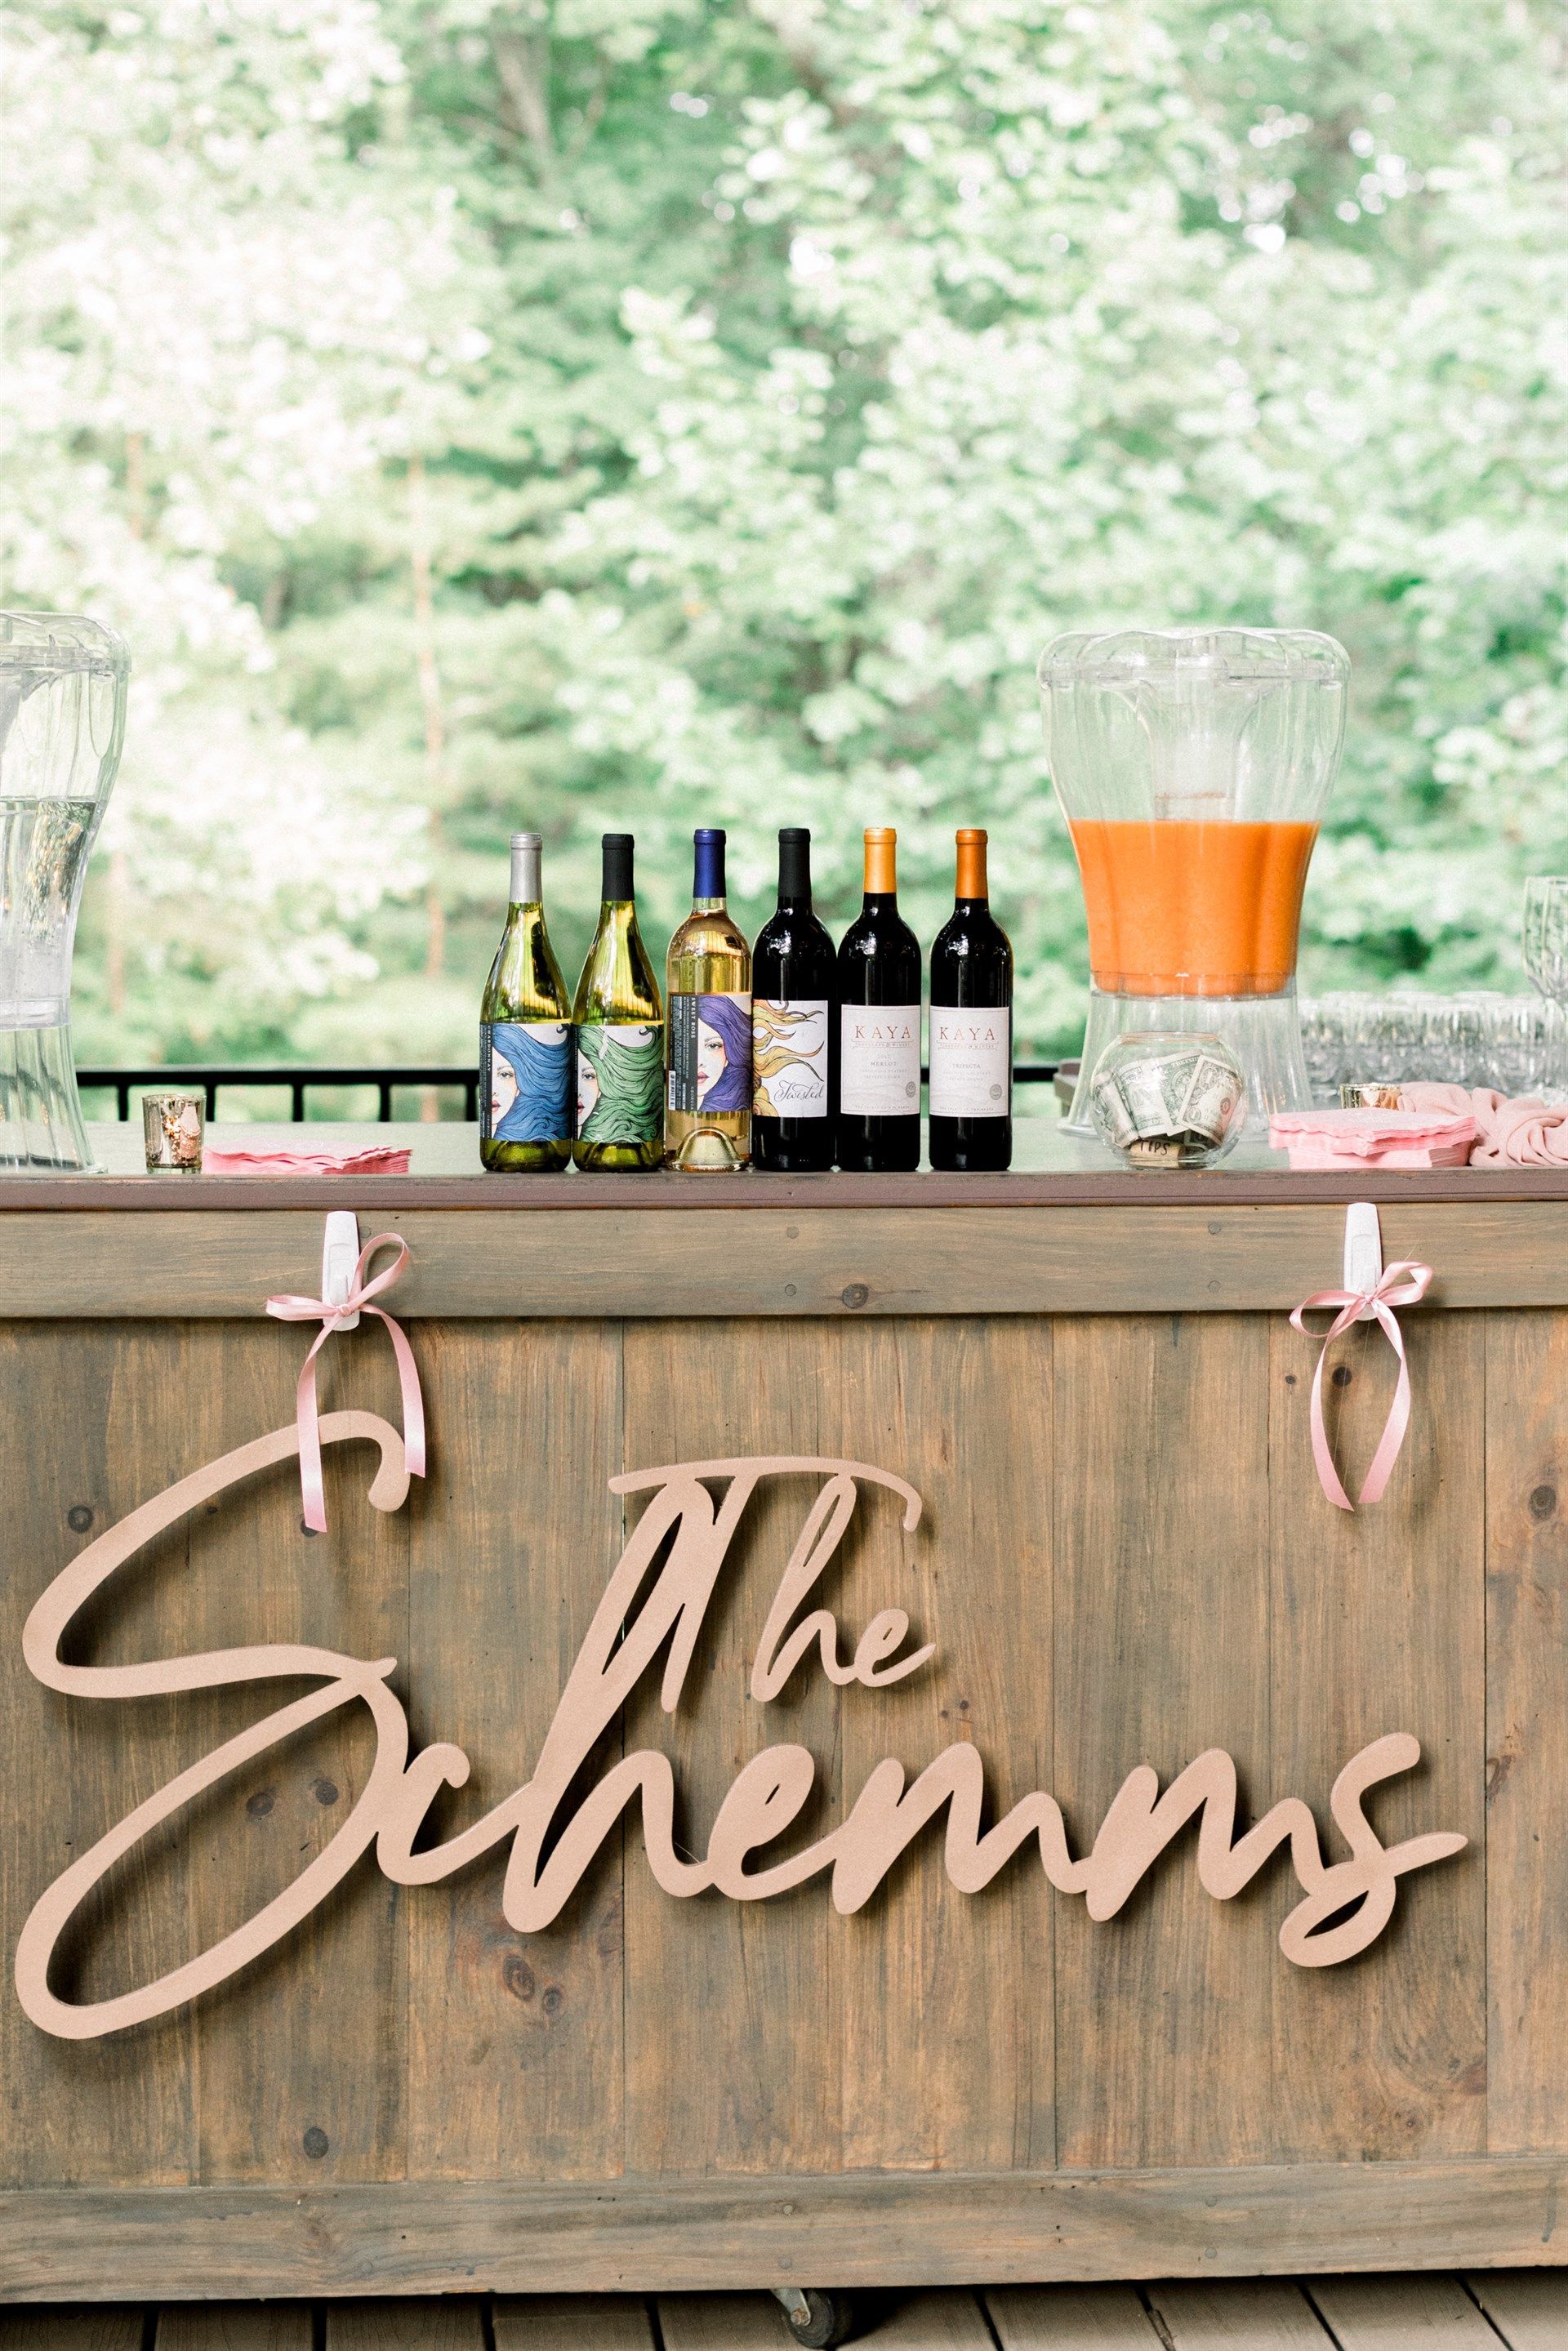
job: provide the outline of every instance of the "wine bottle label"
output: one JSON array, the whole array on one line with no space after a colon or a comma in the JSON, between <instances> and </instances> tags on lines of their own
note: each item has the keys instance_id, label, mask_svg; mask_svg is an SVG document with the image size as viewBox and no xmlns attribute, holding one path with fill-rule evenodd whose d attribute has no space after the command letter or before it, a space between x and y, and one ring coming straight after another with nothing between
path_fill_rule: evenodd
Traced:
<instances>
[{"instance_id":1,"label":"wine bottle label","mask_svg":"<svg viewBox=\"0 0 1568 2351\"><path fill-rule=\"evenodd\" d=\"M582 1024L577 1029L577 1135L582 1141L642 1144L661 1136L664 1044L662 1026L656 1022Z\"/></svg>"},{"instance_id":2,"label":"wine bottle label","mask_svg":"<svg viewBox=\"0 0 1568 2351\"><path fill-rule=\"evenodd\" d=\"M668 998L668 1106L673 1112L719 1113L748 1111L752 1096L751 1061L752 999L749 992L699 994L673 992Z\"/></svg>"},{"instance_id":3,"label":"wine bottle label","mask_svg":"<svg viewBox=\"0 0 1568 2351\"><path fill-rule=\"evenodd\" d=\"M933 1005L930 1013L930 1113L935 1117L972 1118L1006 1117L1010 1112L1010 1008L954 1008Z\"/></svg>"},{"instance_id":4,"label":"wine bottle label","mask_svg":"<svg viewBox=\"0 0 1568 2351\"><path fill-rule=\"evenodd\" d=\"M843 1006L841 1014L841 1109L848 1115L915 1115L919 1113L921 1008L919 1003L901 1006Z\"/></svg>"},{"instance_id":5,"label":"wine bottle label","mask_svg":"<svg viewBox=\"0 0 1568 2351\"><path fill-rule=\"evenodd\" d=\"M756 998L752 1008L753 1086L752 1107L754 1117L825 1118L829 1108L829 1002L824 999L772 999Z\"/></svg>"},{"instance_id":6,"label":"wine bottle label","mask_svg":"<svg viewBox=\"0 0 1568 2351\"><path fill-rule=\"evenodd\" d=\"M570 1095L570 1023L559 1021L481 1023L481 1132L484 1142L554 1141L571 1135Z\"/></svg>"}]
</instances>

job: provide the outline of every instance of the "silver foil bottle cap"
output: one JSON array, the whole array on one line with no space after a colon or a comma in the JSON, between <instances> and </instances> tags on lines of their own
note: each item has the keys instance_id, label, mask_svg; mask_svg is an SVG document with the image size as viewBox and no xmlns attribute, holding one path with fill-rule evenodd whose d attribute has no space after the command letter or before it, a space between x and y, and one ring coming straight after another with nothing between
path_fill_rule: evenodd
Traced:
<instances>
[{"instance_id":1,"label":"silver foil bottle cap","mask_svg":"<svg viewBox=\"0 0 1568 2351\"><path fill-rule=\"evenodd\" d=\"M511 872L509 896L512 904L538 904L542 900L542 837L538 831L515 832L511 837L510 851Z\"/></svg>"}]
</instances>

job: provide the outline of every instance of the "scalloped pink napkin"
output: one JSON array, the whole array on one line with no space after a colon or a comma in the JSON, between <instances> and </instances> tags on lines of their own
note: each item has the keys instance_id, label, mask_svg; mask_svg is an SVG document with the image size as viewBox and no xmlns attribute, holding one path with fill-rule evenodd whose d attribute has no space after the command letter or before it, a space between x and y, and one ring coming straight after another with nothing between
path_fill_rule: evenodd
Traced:
<instances>
[{"instance_id":1,"label":"scalloped pink napkin","mask_svg":"<svg viewBox=\"0 0 1568 2351\"><path fill-rule=\"evenodd\" d=\"M1348 1109L1273 1113L1270 1126L1270 1147L1287 1150L1292 1171L1375 1167L1418 1169L1467 1164L1478 1133L1477 1119L1462 1089L1430 1087L1427 1093L1458 1094L1462 1109L1448 1102L1396 1110ZM1402 1089L1402 1099L1408 1100L1409 1090Z\"/></svg>"},{"instance_id":2,"label":"scalloped pink napkin","mask_svg":"<svg viewBox=\"0 0 1568 2351\"><path fill-rule=\"evenodd\" d=\"M411 1148L377 1145L347 1152L252 1151L208 1147L203 1155L203 1174L267 1176L319 1176L407 1174L411 1164Z\"/></svg>"}]
</instances>

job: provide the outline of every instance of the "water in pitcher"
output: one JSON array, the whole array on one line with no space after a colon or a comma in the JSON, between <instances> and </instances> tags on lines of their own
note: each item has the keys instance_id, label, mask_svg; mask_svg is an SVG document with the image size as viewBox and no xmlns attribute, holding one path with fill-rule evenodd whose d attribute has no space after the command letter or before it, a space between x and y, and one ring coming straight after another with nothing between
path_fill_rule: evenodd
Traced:
<instances>
[{"instance_id":1,"label":"water in pitcher","mask_svg":"<svg viewBox=\"0 0 1568 2351\"><path fill-rule=\"evenodd\" d=\"M92 842L114 780L124 737L129 653L115 632L86 616L0 610L0 1176L80 1170L92 1164L72 1063L69 1019L70 977L77 911Z\"/></svg>"},{"instance_id":2,"label":"water in pitcher","mask_svg":"<svg viewBox=\"0 0 1568 2351\"><path fill-rule=\"evenodd\" d=\"M0 798L0 1166L16 1170L86 1165L89 1154L76 1091L69 1031L70 959L75 912L99 810L95 799Z\"/></svg>"},{"instance_id":3,"label":"water in pitcher","mask_svg":"<svg viewBox=\"0 0 1568 2351\"><path fill-rule=\"evenodd\" d=\"M98 810L96 800L0 797L0 898L9 917L0 930L0 1023L13 1028L56 1026L68 1019L70 923L82 882Z\"/></svg>"}]
</instances>

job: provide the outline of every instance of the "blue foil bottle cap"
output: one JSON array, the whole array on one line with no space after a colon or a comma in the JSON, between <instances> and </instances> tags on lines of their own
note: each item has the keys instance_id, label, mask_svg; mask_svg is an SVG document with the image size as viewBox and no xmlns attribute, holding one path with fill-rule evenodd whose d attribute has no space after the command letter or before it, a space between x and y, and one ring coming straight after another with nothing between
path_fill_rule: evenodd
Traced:
<instances>
[{"instance_id":1,"label":"blue foil bottle cap","mask_svg":"<svg viewBox=\"0 0 1568 2351\"><path fill-rule=\"evenodd\" d=\"M725 862L726 832L721 829L699 828L695 832L694 899L722 899L726 894Z\"/></svg>"}]
</instances>

